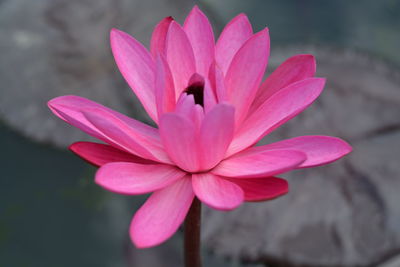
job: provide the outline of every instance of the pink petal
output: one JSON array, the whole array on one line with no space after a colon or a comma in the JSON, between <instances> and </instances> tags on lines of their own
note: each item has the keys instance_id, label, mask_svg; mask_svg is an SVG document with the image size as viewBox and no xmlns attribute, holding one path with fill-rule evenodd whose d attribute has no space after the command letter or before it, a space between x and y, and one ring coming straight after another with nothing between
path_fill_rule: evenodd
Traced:
<instances>
[{"instance_id":1,"label":"pink petal","mask_svg":"<svg viewBox=\"0 0 400 267\"><path fill-rule=\"evenodd\" d=\"M60 118L68 123L103 141L107 142L107 138L90 122L87 119L82 113L88 110L99 109L116 117L131 127L136 129L143 137L150 140L155 143L160 143L160 140L157 129L156 129L124 115L101 105L97 103L81 97L70 95L72 96L63 96L55 98L48 102L48 105L52 112Z\"/></svg>"},{"instance_id":2,"label":"pink petal","mask_svg":"<svg viewBox=\"0 0 400 267\"><path fill-rule=\"evenodd\" d=\"M325 83L325 79L319 78L308 78L295 83L294 83L279 91L276 94L269 98L254 112L243 123L234 138L228 150L227 155L231 155L252 145L281 125L297 115L313 103L313 102L321 93Z\"/></svg>"},{"instance_id":3,"label":"pink petal","mask_svg":"<svg viewBox=\"0 0 400 267\"><path fill-rule=\"evenodd\" d=\"M202 75L206 75L208 73L209 67L215 56L214 43L214 37L212 28L207 18L197 6L195 6L190 13L187 18L185 22L183 27L191 44L195 56L196 64L196 71Z\"/></svg>"},{"instance_id":4,"label":"pink petal","mask_svg":"<svg viewBox=\"0 0 400 267\"><path fill-rule=\"evenodd\" d=\"M321 165L329 163L339 159L352 151L351 146L347 143L339 138L327 136L300 136L302 137L297 137L258 147L257 148L261 151L277 149L291 149L301 151L306 154L307 158L299 167L300 168L312 167Z\"/></svg>"},{"instance_id":5,"label":"pink petal","mask_svg":"<svg viewBox=\"0 0 400 267\"><path fill-rule=\"evenodd\" d=\"M297 55L288 59L279 66L263 83L259 89L252 105L251 108L252 111L256 110L260 105L279 90L293 83L306 78L315 76L316 66L315 58L311 55Z\"/></svg>"},{"instance_id":6,"label":"pink petal","mask_svg":"<svg viewBox=\"0 0 400 267\"><path fill-rule=\"evenodd\" d=\"M126 151L146 159L167 163L171 163L162 146L159 140L151 139L138 129L129 125L117 117L102 109L86 109L83 113L89 122L93 125L107 138L107 142L117 146L125 150Z\"/></svg>"},{"instance_id":7,"label":"pink petal","mask_svg":"<svg viewBox=\"0 0 400 267\"><path fill-rule=\"evenodd\" d=\"M92 164L96 166L101 166L107 163L114 162L131 162L145 164L156 163L134 155L115 148L109 145L89 142L76 142L69 146L69 149L82 158Z\"/></svg>"},{"instance_id":8,"label":"pink petal","mask_svg":"<svg viewBox=\"0 0 400 267\"><path fill-rule=\"evenodd\" d=\"M234 105L236 112L236 125L240 124L247 114L249 108L254 99L256 93L266 68L269 55L269 39L268 28L252 36L239 50L234 57L226 75L225 82L228 94L229 102Z\"/></svg>"},{"instance_id":9,"label":"pink petal","mask_svg":"<svg viewBox=\"0 0 400 267\"><path fill-rule=\"evenodd\" d=\"M159 118L163 113L170 112L174 111L176 102L175 95L175 90L173 82L173 78L168 65L166 61L162 55L158 55L156 63L155 86L155 93L158 115Z\"/></svg>"},{"instance_id":10,"label":"pink petal","mask_svg":"<svg viewBox=\"0 0 400 267\"><path fill-rule=\"evenodd\" d=\"M226 25L219 38L216 45L216 60L218 64L221 68L224 74L226 73L233 58L237 52L242 46L253 34L252 27L246 15L242 14L239 14Z\"/></svg>"},{"instance_id":11,"label":"pink petal","mask_svg":"<svg viewBox=\"0 0 400 267\"><path fill-rule=\"evenodd\" d=\"M112 51L116 62L121 73L127 82L141 102L149 115L153 120L157 122L157 113L154 94L154 74L155 68L152 56L150 54L145 47L132 37L126 33L115 29L113 29L110 34Z\"/></svg>"},{"instance_id":12,"label":"pink petal","mask_svg":"<svg viewBox=\"0 0 400 267\"><path fill-rule=\"evenodd\" d=\"M151 41L150 49L152 54L154 58L156 58L158 54L165 54L166 40L166 38L170 23L173 21L173 17L166 17L156 26L152 34Z\"/></svg>"},{"instance_id":13,"label":"pink petal","mask_svg":"<svg viewBox=\"0 0 400 267\"><path fill-rule=\"evenodd\" d=\"M216 63L214 63L210 65L209 78L210 84L213 89L214 93L216 94L217 100L218 103L225 102L229 101L228 100L228 94L226 90L225 81L225 79L221 69L218 67Z\"/></svg>"},{"instance_id":14,"label":"pink petal","mask_svg":"<svg viewBox=\"0 0 400 267\"><path fill-rule=\"evenodd\" d=\"M131 195L143 194L155 191L165 187L185 176L185 173L173 166L161 164L142 164L123 162L114 162L103 165L97 172L95 182L107 190L115 193Z\"/></svg>"},{"instance_id":15,"label":"pink petal","mask_svg":"<svg viewBox=\"0 0 400 267\"><path fill-rule=\"evenodd\" d=\"M217 100L214 91L211 86L210 83L211 82L207 79L205 82L204 87L204 109L205 113L207 113L214 108L214 107L217 103Z\"/></svg>"},{"instance_id":16,"label":"pink petal","mask_svg":"<svg viewBox=\"0 0 400 267\"><path fill-rule=\"evenodd\" d=\"M179 97L181 93L188 85L189 79L195 71L196 73L195 60L192 47L188 38L186 34L179 24L174 21L173 20L170 24L169 30L167 36L166 52L167 60L174 78L175 92L176 97Z\"/></svg>"},{"instance_id":17,"label":"pink petal","mask_svg":"<svg viewBox=\"0 0 400 267\"><path fill-rule=\"evenodd\" d=\"M199 105L195 104L194 96L192 95L182 94L177 103L175 113L190 120L195 127L196 130L199 129L204 116L204 112L202 107Z\"/></svg>"},{"instance_id":18,"label":"pink petal","mask_svg":"<svg viewBox=\"0 0 400 267\"><path fill-rule=\"evenodd\" d=\"M194 198L190 177L186 176L173 184L165 188L155 192L150 196L142 207L138 210L133 218L130 228L130 235L133 242L138 248L146 248L155 246L162 243L173 235L184 220L187 213Z\"/></svg>"},{"instance_id":19,"label":"pink petal","mask_svg":"<svg viewBox=\"0 0 400 267\"><path fill-rule=\"evenodd\" d=\"M255 147L253 147L224 160L211 171L214 174L227 177L241 178L258 178L267 176L271 176L289 171L297 167L306 160L306 156L303 152L292 150L280 150L260 151Z\"/></svg>"},{"instance_id":20,"label":"pink petal","mask_svg":"<svg viewBox=\"0 0 400 267\"><path fill-rule=\"evenodd\" d=\"M267 178L249 179L230 179L228 180L240 186L244 193L244 201L261 201L273 199L283 195L287 193L289 189L287 181L283 179L275 177L265 177Z\"/></svg>"},{"instance_id":21,"label":"pink petal","mask_svg":"<svg viewBox=\"0 0 400 267\"><path fill-rule=\"evenodd\" d=\"M195 172L199 170L199 162L197 153L197 131L194 123L185 117L174 113L169 113L163 115L160 119L159 129L162 141L169 156L176 165L188 172Z\"/></svg>"},{"instance_id":22,"label":"pink petal","mask_svg":"<svg viewBox=\"0 0 400 267\"><path fill-rule=\"evenodd\" d=\"M210 173L201 173L197 174L193 174L192 177L193 190L194 190L196 196L203 202L209 206L215 209L222 210L231 210L236 208L243 202L244 198L244 194L242 189L236 184L221 178L217 176Z\"/></svg>"},{"instance_id":23,"label":"pink petal","mask_svg":"<svg viewBox=\"0 0 400 267\"><path fill-rule=\"evenodd\" d=\"M227 104L218 104L208 113L206 115L200 130L200 139L198 140L199 148L199 155L201 163L201 169L206 170L211 169L223 159L226 151L233 137L234 129L234 113L235 111L233 107Z\"/></svg>"}]
</instances>

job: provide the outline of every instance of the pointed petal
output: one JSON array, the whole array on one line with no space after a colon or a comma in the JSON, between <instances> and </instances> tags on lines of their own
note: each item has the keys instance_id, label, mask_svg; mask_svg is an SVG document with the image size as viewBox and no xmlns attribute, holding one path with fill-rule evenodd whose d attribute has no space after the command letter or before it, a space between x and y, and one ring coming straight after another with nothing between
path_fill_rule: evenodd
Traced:
<instances>
[{"instance_id":1,"label":"pointed petal","mask_svg":"<svg viewBox=\"0 0 400 267\"><path fill-rule=\"evenodd\" d=\"M185 173L173 166L161 164L142 164L123 162L114 162L103 165L96 173L95 182L102 187L114 193L131 195L144 194L158 190L171 184L186 175Z\"/></svg>"},{"instance_id":2,"label":"pointed petal","mask_svg":"<svg viewBox=\"0 0 400 267\"><path fill-rule=\"evenodd\" d=\"M227 177L241 178L258 178L267 176L271 176L289 171L297 167L306 160L306 156L303 152L292 150L277 150L263 151L259 152L256 147L253 147L224 160L211 171L214 174Z\"/></svg>"},{"instance_id":3,"label":"pointed petal","mask_svg":"<svg viewBox=\"0 0 400 267\"><path fill-rule=\"evenodd\" d=\"M162 55L158 55L156 62L155 87L155 94L156 102L157 106L158 118L164 113L174 111L176 103L175 94L175 90L173 82L173 78L171 72L167 63L165 59Z\"/></svg>"},{"instance_id":4,"label":"pointed petal","mask_svg":"<svg viewBox=\"0 0 400 267\"><path fill-rule=\"evenodd\" d=\"M261 201L270 200L276 198L285 194L289 192L289 187L287 181L283 179L275 177L265 177L267 178L249 179L227 179L241 187L244 192L244 197L245 201Z\"/></svg>"},{"instance_id":5,"label":"pointed petal","mask_svg":"<svg viewBox=\"0 0 400 267\"><path fill-rule=\"evenodd\" d=\"M197 151L197 132L194 123L181 115L173 113L163 114L160 120L159 128L162 141L167 152L172 161L181 168L189 172L195 172L199 170L199 165Z\"/></svg>"},{"instance_id":6,"label":"pointed petal","mask_svg":"<svg viewBox=\"0 0 400 267\"><path fill-rule=\"evenodd\" d=\"M214 36L212 28L210 23L207 18L197 6L195 6L190 13L187 18L185 22L183 27L190 41L195 56L196 64L196 71L202 75L206 75L208 73L209 67L215 56L214 43Z\"/></svg>"},{"instance_id":7,"label":"pointed petal","mask_svg":"<svg viewBox=\"0 0 400 267\"><path fill-rule=\"evenodd\" d=\"M252 36L239 50L234 57L225 77L225 82L228 94L229 102L234 105L236 112L236 125L240 124L247 114L249 108L254 99L256 93L266 68L269 55L269 39L268 28Z\"/></svg>"},{"instance_id":8,"label":"pointed petal","mask_svg":"<svg viewBox=\"0 0 400 267\"><path fill-rule=\"evenodd\" d=\"M170 23L173 21L173 17L167 17L160 21L160 22L155 28L152 34L150 48L151 46L151 52L154 58L156 58L158 54L165 54L166 40L167 34L169 27Z\"/></svg>"},{"instance_id":9,"label":"pointed petal","mask_svg":"<svg viewBox=\"0 0 400 267\"><path fill-rule=\"evenodd\" d=\"M196 196L203 202L209 206L215 209L222 210L231 210L236 208L243 202L244 198L244 194L242 189L237 185L227 180L221 178L217 176L210 173L202 173L200 174L193 174L192 177L193 190L194 190Z\"/></svg>"},{"instance_id":10,"label":"pointed petal","mask_svg":"<svg viewBox=\"0 0 400 267\"><path fill-rule=\"evenodd\" d=\"M126 124L124 121L104 110L95 108L93 109L86 109L83 113L87 120L93 125L107 138L107 142L111 144L116 145L126 151L139 156L143 158L164 163L171 163L162 146L160 140L150 138L139 129Z\"/></svg>"},{"instance_id":11,"label":"pointed petal","mask_svg":"<svg viewBox=\"0 0 400 267\"><path fill-rule=\"evenodd\" d=\"M113 29L110 35L112 51L117 65L121 73L127 82L141 102L147 112L152 119L157 122L157 114L154 95L154 76L155 66L152 57L145 47L132 37L126 33L115 29Z\"/></svg>"},{"instance_id":12,"label":"pointed petal","mask_svg":"<svg viewBox=\"0 0 400 267\"><path fill-rule=\"evenodd\" d=\"M351 147L348 143L344 141L339 138L327 136L302 136L298 137L284 140L274 143L258 147L260 150L287 149L291 149L301 151L306 154L307 158L299 167L300 168L312 167L321 165L329 163L339 159L352 151Z\"/></svg>"},{"instance_id":13,"label":"pointed petal","mask_svg":"<svg viewBox=\"0 0 400 267\"><path fill-rule=\"evenodd\" d=\"M207 113L214 108L217 103L216 97L208 79L206 79L204 86L204 109L205 113Z\"/></svg>"},{"instance_id":14,"label":"pointed petal","mask_svg":"<svg viewBox=\"0 0 400 267\"><path fill-rule=\"evenodd\" d=\"M253 34L252 27L246 15L242 14L239 14L226 25L219 38L216 45L216 60L219 65L224 73L226 73L233 58L237 52L242 46Z\"/></svg>"},{"instance_id":15,"label":"pointed petal","mask_svg":"<svg viewBox=\"0 0 400 267\"><path fill-rule=\"evenodd\" d=\"M194 198L190 177L186 176L173 184L165 188L155 192L149 197L145 203L136 213L132 221L130 228L130 235L133 242L138 248L146 248L155 246L162 243L173 235L184 220Z\"/></svg>"},{"instance_id":16,"label":"pointed petal","mask_svg":"<svg viewBox=\"0 0 400 267\"><path fill-rule=\"evenodd\" d=\"M195 104L195 101L193 95L182 94L176 106L175 113L190 120L195 127L196 131L199 129L204 117L204 113L203 108L199 105Z\"/></svg>"},{"instance_id":17,"label":"pointed petal","mask_svg":"<svg viewBox=\"0 0 400 267\"><path fill-rule=\"evenodd\" d=\"M231 155L252 145L281 125L297 115L313 103L313 102L321 93L325 83L325 79L319 78L308 78L292 84L283 89L280 90L261 105L255 112L251 114L241 126L234 138L231 144L227 154Z\"/></svg>"},{"instance_id":18,"label":"pointed petal","mask_svg":"<svg viewBox=\"0 0 400 267\"><path fill-rule=\"evenodd\" d=\"M52 112L60 118L68 123L101 140L107 142L107 138L90 122L87 119L83 114L84 111L96 109L101 110L114 116L121 120L126 124L135 129L148 139L156 143L160 143L160 140L157 129L142 123L97 103L81 97L71 95L69 96L63 96L55 98L49 101L48 105Z\"/></svg>"},{"instance_id":19,"label":"pointed petal","mask_svg":"<svg viewBox=\"0 0 400 267\"><path fill-rule=\"evenodd\" d=\"M225 81L224 75L223 75L222 71L215 62L210 66L209 77L209 79L211 87L212 87L214 92L215 92L217 100L217 103L226 102L228 101L228 94L226 90Z\"/></svg>"},{"instance_id":20,"label":"pointed petal","mask_svg":"<svg viewBox=\"0 0 400 267\"><path fill-rule=\"evenodd\" d=\"M131 162L143 164L150 164L155 162L147 160L126 152L115 148L109 145L90 142L76 142L69 146L69 149L83 159L96 166L101 166L107 163L114 162Z\"/></svg>"},{"instance_id":21,"label":"pointed petal","mask_svg":"<svg viewBox=\"0 0 400 267\"><path fill-rule=\"evenodd\" d=\"M231 105L225 104L218 104L208 113L206 115L200 130L199 151L199 158L201 163L201 169L206 170L211 169L223 159L226 151L233 137L234 129L234 109Z\"/></svg>"},{"instance_id":22,"label":"pointed petal","mask_svg":"<svg viewBox=\"0 0 400 267\"><path fill-rule=\"evenodd\" d=\"M288 59L279 66L263 83L259 89L253 103L251 107L251 112L256 110L260 105L279 90L295 82L314 76L316 71L316 65L315 58L311 55L297 55Z\"/></svg>"},{"instance_id":23,"label":"pointed petal","mask_svg":"<svg viewBox=\"0 0 400 267\"><path fill-rule=\"evenodd\" d=\"M191 46L190 42L186 34L179 24L174 21L171 21L167 36L166 52L167 60L174 78L175 92L176 97L179 97L182 91L188 86L188 82L193 73L196 72L195 61L193 50Z\"/></svg>"}]
</instances>

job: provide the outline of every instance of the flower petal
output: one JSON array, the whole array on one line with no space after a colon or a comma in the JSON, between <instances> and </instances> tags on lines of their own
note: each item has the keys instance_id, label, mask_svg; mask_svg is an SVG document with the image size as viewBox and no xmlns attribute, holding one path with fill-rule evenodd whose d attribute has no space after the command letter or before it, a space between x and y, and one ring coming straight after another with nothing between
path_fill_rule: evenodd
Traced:
<instances>
[{"instance_id":1,"label":"flower petal","mask_svg":"<svg viewBox=\"0 0 400 267\"><path fill-rule=\"evenodd\" d=\"M271 176L289 171L297 167L306 160L306 156L303 152L292 150L282 150L258 151L257 147L253 147L224 160L211 171L214 174L227 177L241 178L258 178L267 176Z\"/></svg>"},{"instance_id":2,"label":"flower petal","mask_svg":"<svg viewBox=\"0 0 400 267\"><path fill-rule=\"evenodd\" d=\"M96 183L107 190L115 193L131 195L143 194L155 191L165 187L186 175L184 172L173 166L161 164L141 164L126 162L113 162L104 165L97 171L95 179Z\"/></svg>"},{"instance_id":3,"label":"flower petal","mask_svg":"<svg viewBox=\"0 0 400 267\"><path fill-rule=\"evenodd\" d=\"M185 117L174 113L168 113L161 116L159 127L161 138L165 148L172 161L181 168L189 172L195 172L199 170L199 165L197 151L197 132L194 123Z\"/></svg>"},{"instance_id":4,"label":"flower petal","mask_svg":"<svg viewBox=\"0 0 400 267\"><path fill-rule=\"evenodd\" d=\"M264 177L266 178L250 179L227 179L230 181L240 186L244 193L244 201L261 201L273 199L288 193L289 187L287 181L283 179L275 177Z\"/></svg>"},{"instance_id":5,"label":"flower petal","mask_svg":"<svg viewBox=\"0 0 400 267\"><path fill-rule=\"evenodd\" d=\"M258 107L279 90L295 82L314 76L316 71L316 64L314 56L310 55L297 55L288 59L279 66L262 84L258 90L257 94L251 107L251 112L256 110Z\"/></svg>"},{"instance_id":6,"label":"flower petal","mask_svg":"<svg viewBox=\"0 0 400 267\"><path fill-rule=\"evenodd\" d=\"M229 102L233 104L236 112L235 117L236 125L239 125L246 116L249 108L254 99L256 93L266 68L269 55L269 38L268 29L264 29L264 30L256 34L247 41L239 50L234 57L227 72L225 79L226 88L227 88Z\"/></svg>"},{"instance_id":7,"label":"flower petal","mask_svg":"<svg viewBox=\"0 0 400 267\"><path fill-rule=\"evenodd\" d=\"M231 210L236 208L243 202L244 198L244 194L242 189L236 184L224 179L210 173L201 173L199 174L193 174L192 177L193 190L194 190L196 196L203 202L209 206L215 209L222 210Z\"/></svg>"},{"instance_id":8,"label":"flower petal","mask_svg":"<svg viewBox=\"0 0 400 267\"><path fill-rule=\"evenodd\" d=\"M150 45L151 49L150 49L152 54L154 58L156 58L158 54L165 54L166 40L166 38L170 23L173 21L173 17L167 17L160 21L160 22L155 28L152 34Z\"/></svg>"},{"instance_id":9,"label":"flower petal","mask_svg":"<svg viewBox=\"0 0 400 267\"><path fill-rule=\"evenodd\" d=\"M301 151L306 154L307 158L299 167L300 168L312 167L321 165L329 163L339 159L352 151L351 147L348 143L344 141L339 138L327 136L302 136L298 137L284 140L274 143L258 147L261 150L286 149L291 149Z\"/></svg>"},{"instance_id":10,"label":"flower petal","mask_svg":"<svg viewBox=\"0 0 400 267\"><path fill-rule=\"evenodd\" d=\"M158 115L158 119L163 113L174 111L176 103L175 94L175 90L173 82L173 78L171 72L167 63L165 59L162 55L158 55L156 61L155 84L155 95Z\"/></svg>"},{"instance_id":11,"label":"flower petal","mask_svg":"<svg viewBox=\"0 0 400 267\"><path fill-rule=\"evenodd\" d=\"M113 29L110 35L112 51L116 62L121 73L127 82L141 102L147 112L152 119L157 123L157 113L154 95L154 75L155 67L153 59L151 55L144 46L135 39L126 33L115 29Z\"/></svg>"},{"instance_id":12,"label":"flower petal","mask_svg":"<svg viewBox=\"0 0 400 267\"><path fill-rule=\"evenodd\" d=\"M155 162L144 159L134 155L115 148L109 145L97 143L89 142L76 142L69 146L69 149L80 157L92 164L96 166L101 166L107 163L114 162L131 162L143 164L150 164Z\"/></svg>"},{"instance_id":13,"label":"flower petal","mask_svg":"<svg viewBox=\"0 0 400 267\"><path fill-rule=\"evenodd\" d=\"M102 109L95 109L86 109L83 113L89 122L93 125L107 138L107 142L118 146L126 151L147 159L164 163L172 163L169 159L164 150L159 139L152 139L137 128L131 126L112 114Z\"/></svg>"},{"instance_id":14,"label":"flower petal","mask_svg":"<svg viewBox=\"0 0 400 267\"><path fill-rule=\"evenodd\" d=\"M209 67L215 56L214 41L214 36L212 28L208 19L196 5L190 13L186 19L183 27L187 35L193 49L194 54L196 62L196 68L197 72L204 76L208 73Z\"/></svg>"},{"instance_id":15,"label":"flower petal","mask_svg":"<svg viewBox=\"0 0 400 267\"><path fill-rule=\"evenodd\" d=\"M184 89L188 86L188 82L193 73L197 72L196 71L194 54L189 40L186 34L180 25L174 21L171 21L167 36L166 51L166 55L167 61L174 79L175 91L175 96L178 98Z\"/></svg>"},{"instance_id":16,"label":"flower petal","mask_svg":"<svg viewBox=\"0 0 400 267\"><path fill-rule=\"evenodd\" d=\"M242 14L239 14L226 25L219 38L216 45L216 60L218 64L221 68L224 74L226 73L233 58L237 52L242 46L253 34L252 27L246 15Z\"/></svg>"},{"instance_id":17,"label":"flower petal","mask_svg":"<svg viewBox=\"0 0 400 267\"><path fill-rule=\"evenodd\" d=\"M214 108L214 107L217 103L217 100L213 89L212 88L208 79L205 80L204 89L204 112L207 113Z\"/></svg>"},{"instance_id":18,"label":"flower petal","mask_svg":"<svg viewBox=\"0 0 400 267\"><path fill-rule=\"evenodd\" d=\"M292 84L283 89L280 90L266 101L254 112L246 119L237 132L228 150L227 155L231 155L252 145L281 125L297 115L313 103L313 102L321 93L325 83L325 79L321 78L308 78Z\"/></svg>"},{"instance_id":19,"label":"flower petal","mask_svg":"<svg viewBox=\"0 0 400 267\"><path fill-rule=\"evenodd\" d=\"M225 79L221 69L219 68L215 62L210 66L209 77L210 84L217 97L217 102L219 103L228 101L228 97L225 84Z\"/></svg>"},{"instance_id":20,"label":"flower petal","mask_svg":"<svg viewBox=\"0 0 400 267\"><path fill-rule=\"evenodd\" d=\"M138 248L146 248L155 246L162 243L173 235L184 220L194 198L190 177L186 176L173 184L165 188L155 192L150 196L142 207L138 210L133 218L130 228L130 235L133 242Z\"/></svg>"},{"instance_id":21,"label":"flower petal","mask_svg":"<svg viewBox=\"0 0 400 267\"><path fill-rule=\"evenodd\" d=\"M225 104L218 104L208 113L206 115L204 119L200 130L199 149L199 156L201 168L203 170L207 170L212 168L222 160L229 145L233 137L234 129L234 109L231 105Z\"/></svg>"},{"instance_id":22,"label":"flower petal","mask_svg":"<svg viewBox=\"0 0 400 267\"><path fill-rule=\"evenodd\" d=\"M68 123L101 140L107 142L107 138L90 122L87 119L82 113L86 111L96 109L101 110L114 116L121 120L126 124L135 129L144 137L155 143L161 143L157 129L154 128L124 115L97 103L81 97L71 95L69 96L63 96L55 98L49 101L48 105L52 112L60 118Z\"/></svg>"}]
</instances>

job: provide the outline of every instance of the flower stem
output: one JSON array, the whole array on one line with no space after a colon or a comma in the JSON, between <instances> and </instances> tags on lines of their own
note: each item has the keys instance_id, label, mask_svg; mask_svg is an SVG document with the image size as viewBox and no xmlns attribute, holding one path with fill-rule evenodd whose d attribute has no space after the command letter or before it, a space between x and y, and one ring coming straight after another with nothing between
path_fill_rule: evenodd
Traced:
<instances>
[{"instance_id":1,"label":"flower stem","mask_svg":"<svg viewBox=\"0 0 400 267\"><path fill-rule=\"evenodd\" d=\"M185 220L184 227L184 257L185 267L201 267L200 239L201 215L201 202L195 197Z\"/></svg>"}]
</instances>

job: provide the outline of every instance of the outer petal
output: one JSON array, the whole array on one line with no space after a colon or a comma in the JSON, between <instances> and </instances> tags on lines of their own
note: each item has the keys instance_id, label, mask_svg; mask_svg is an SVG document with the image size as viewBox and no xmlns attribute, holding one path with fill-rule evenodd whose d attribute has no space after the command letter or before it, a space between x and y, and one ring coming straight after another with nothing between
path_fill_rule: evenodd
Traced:
<instances>
[{"instance_id":1,"label":"outer petal","mask_svg":"<svg viewBox=\"0 0 400 267\"><path fill-rule=\"evenodd\" d=\"M288 192L289 188L287 181L283 179L275 177L265 177L267 178L251 179L230 179L228 180L240 186L244 192L244 197L245 201L261 201L273 199L283 195Z\"/></svg>"},{"instance_id":2,"label":"outer petal","mask_svg":"<svg viewBox=\"0 0 400 267\"><path fill-rule=\"evenodd\" d=\"M156 102L157 106L158 118L164 113L168 112L172 112L175 108L176 103L175 92L172 75L168 65L166 61L162 55L158 55L156 63L155 86L155 94Z\"/></svg>"},{"instance_id":3,"label":"outer petal","mask_svg":"<svg viewBox=\"0 0 400 267\"><path fill-rule=\"evenodd\" d=\"M135 93L152 119L157 122L157 114L154 95L154 74L155 68L152 56L150 54L145 47L132 37L124 32L114 29L110 33L112 51L116 62L123 76Z\"/></svg>"},{"instance_id":4,"label":"outer petal","mask_svg":"<svg viewBox=\"0 0 400 267\"><path fill-rule=\"evenodd\" d=\"M161 190L155 192L149 197L145 203L136 213L132 221L130 228L130 235L133 242L138 248L146 248L158 245L162 243L174 234L183 221L187 213L194 198L190 177L186 176L173 184Z\"/></svg>"},{"instance_id":5,"label":"outer petal","mask_svg":"<svg viewBox=\"0 0 400 267\"><path fill-rule=\"evenodd\" d=\"M160 134L165 148L172 161L181 168L189 172L195 172L199 170L199 162L197 153L197 132L194 123L186 118L180 115L172 113L168 113L163 115L160 120Z\"/></svg>"},{"instance_id":6,"label":"outer petal","mask_svg":"<svg viewBox=\"0 0 400 267\"><path fill-rule=\"evenodd\" d=\"M174 21L173 20L170 24L169 30L167 35L167 39L166 52L167 60L174 78L175 92L175 96L178 98L183 90L188 86L188 82L192 74L196 71L194 54L189 40L186 34L179 24Z\"/></svg>"},{"instance_id":7,"label":"outer petal","mask_svg":"<svg viewBox=\"0 0 400 267\"><path fill-rule=\"evenodd\" d=\"M229 145L233 137L234 129L234 108L227 104L218 104L208 113L206 115L203 121L200 131L199 147L201 167L202 170L207 170L212 168L222 160Z\"/></svg>"},{"instance_id":8,"label":"outer petal","mask_svg":"<svg viewBox=\"0 0 400 267\"><path fill-rule=\"evenodd\" d=\"M91 135L105 142L110 140L90 122L86 118L82 113L95 109L100 110L104 113L107 113L117 118L134 129L141 138L149 143L153 143L158 146L161 146L160 139L157 129L156 129L124 115L101 105L97 103L81 97L75 96L63 96L52 99L48 104L48 105L55 115L74 126Z\"/></svg>"},{"instance_id":9,"label":"outer petal","mask_svg":"<svg viewBox=\"0 0 400 267\"><path fill-rule=\"evenodd\" d=\"M347 143L339 138L327 136L300 136L302 137L297 137L258 147L257 148L260 152L263 151L277 149L291 149L301 151L306 154L307 158L299 167L300 168L312 167L321 165L329 163L339 159L352 151L351 146Z\"/></svg>"},{"instance_id":10,"label":"outer petal","mask_svg":"<svg viewBox=\"0 0 400 267\"><path fill-rule=\"evenodd\" d=\"M165 163L171 163L160 142L150 139L136 128L132 127L117 117L101 109L88 109L83 112L85 117L107 138L107 142L117 146L129 152L144 158Z\"/></svg>"},{"instance_id":11,"label":"outer petal","mask_svg":"<svg viewBox=\"0 0 400 267\"><path fill-rule=\"evenodd\" d=\"M312 104L312 103L321 93L325 83L325 79L319 78L309 78L292 84L285 88L279 91L262 104L256 111L249 116L238 131L231 144L227 154L231 155L252 145L281 125L297 115Z\"/></svg>"},{"instance_id":12,"label":"outer petal","mask_svg":"<svg viewBox=\"0 0 400 267\"><path fill-rule=\"evenodd\" d=\"M271 176L285 172L294 169L306 160L306 156L303 152L292 150L275 150L259 152L256 148L250 148L223 161L211 171L214 174L227 177L241 178L259 178L267 176Z\"/></svg>"},{"instance_id":13,"label":"outer petal","mask_svg":"<svg viewBox=\"0 0 400 267\"><path fill-rule=\"evenodd\" d=\"M234 57L227 72L225 80L229 102L234 105L236 112L236 125L240 124L247 114L249 108L254 99L256 93L266 68L269 55L269 39L268 28L252 36L239 50Z\"/></svg>"},{"instance_id":14,"label":"outer petal","mask_svg":"<svg viewBox=\"0 0 400 267\"><path fill-rule=\"evenodd\" d=\"M170 23L174 20L173 19L172 17L166 17L156 26L152 34L150 48L151 46L151 52L154 58L156 58L158 54L163 54L165 53L166 41L167 34L169 27Z\"/></svg>"},{"instance_id":15,"label":"outer petal","mask_svg":"<svg viewBox=\"0 0 400 267\"><path fill-rule=\"evenodd\" d=\"M97 172L95 180L97 184L110 191L115 193L131 195L143 194L155 191L165 187L183 177L185 173L173 166L161 164L142 164L123 162L114 162L103 165Z\"/></svg>"},{"instance_id":16,"label":"outer petal","mask_svg":"<svg viewBox=\"0 0 400 267\"><path fill-rule=\"evenodd\" d=\"M279 66L263 83L259 89L253 103L251 107L251 111L255 110L265 101L279 90L295 82L314 76L316 71L316 64L314 56L310 55L297 55L288 59Z\"/></svg>"},{"instance_id":17,"label":"outer petal","mask_svg":"<svg viewBox=\"0 0 400 267\"><path fill-rule=\"evenodd\" d=\"M206 75L208 72L210 64L214 61L215 54L214 45L214 37L212 28L207 18L196 5L190 13L187 18L183 26L186 33L190 41L195 56L196 64L196 71L202 75Z\"/></svg>"},{"instance_id":18,"label":"outer petal","mask_svg":"<svg viewBox=\"0 0 400 267\"><path fill-rule=\"evenodd\" d=\"M243 14L239 14L226 25L219 38L216 45L216 60L219 65L222 69L223 73L226 73L233 58L237 52L242 46L253 34L252 28L247 16Z\"/></svg>"},{"instance_id":19,"label":"outer petal","mask_svg":"<svg viewBox=\"0 0 400 267\"><path fill-rule=\"evenodd\" d=\"M131 162L143 164L150 164L155 162L144 159L134 155L115 148L109 145L89 142L76 142L69 146L69 149L82 158L92 164L96 166L101 166L107 163L114 162Z\"/></svg>"},{"instance_id":20,"label":"outer petal","mask_svg":"<svg viewBox=\"0 0 400 267\"><path fill-rule=\"evenodd\" d=\"M209 206L215 209L222 210L231 210L236 208L243 202L244 196L243 190L237 185L233 183L210 173L202 173L200 174L193 174L192 179L193 189L197 197L203 202Z\"/></svg>"}]
</instances>

